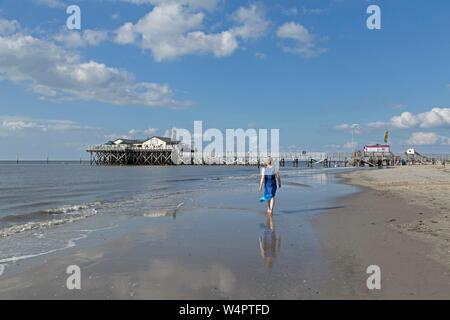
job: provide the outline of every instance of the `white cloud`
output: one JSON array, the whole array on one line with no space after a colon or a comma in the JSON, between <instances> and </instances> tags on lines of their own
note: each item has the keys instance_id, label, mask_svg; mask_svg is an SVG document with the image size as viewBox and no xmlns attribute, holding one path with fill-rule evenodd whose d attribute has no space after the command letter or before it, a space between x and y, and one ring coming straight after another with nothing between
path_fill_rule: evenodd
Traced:
<instances>
[{"instance_id":1,"label":"white cloud","mask_svg":"<svg viewBox=\"0 0 450 320\"><path fill-rule=\"evenodd\" d=\"M327 49L317 47L317 37L309 32L303 25L293 22L287 22L278 28L277 32L277 36L282 39L291 40L294 44L290 46L284 45L283 50L288 53L299 54L306 58L315 57L327 51Z\"/></svg>"},{"instance_id":2,"label":"white cloud","mask_svg":"<svg viewBox=\"0 0 450 320\"><path fill-rule=\"evenodd\" d=\"M237 36L245 40L251 39L258 38L262 37L266 32L269 26L269 22L265 19L265 10L261 5L253 4L248 7L240 7L233 15L233 20L240 26L232 28L232 33Z\"/></svg>"},{"instance_id":3,"label":"white cloud","mask_svg":"<svg viewBox=\"0 0 450 320\"><path fill-rule=\"evenodd\" d=\"M150 136L150 135L154 135L157 131L158 132L159 129L155 128L147 128L147 129L143 131L143 133Z\"/></svg>"},{"instance_id":4,"label":"white cloud","mask_svg":"<svg viewBox=\"0 0 450 320\"><path fill-rule=\"evenodd\" d=\"M325 9L315 8L307 8L303 7L302 10L303 14L321 14L325 12L326 11Z\"/></svg>"},{"instance_id":5,"label":"white cloud","mask_svg":"<svg viewBox=\"0 0 450 320\"><path fill-rule=\"evenodd\" d=\"M361 125L359 124L351 124L343 123L345 124L341 124L335 127L335 129L342 130L354 131L353 132L353 133L358 134L361 132Z\"/></svg>"},{"instance_id":6,"label":"white cloud","mask_svg":"<svg viewBox=\"0 0 450 320\"><path fill-rule=\"evenodd\" d=\"M422 128L448 127L450 126L450 108L433 108L431 111L419 114L417 116L420 124L418 125Z\"/></svg>"},{"instance_id":7,"label":"white cloud","mask_svg":"<svg viewBox=\"0 0 450 320\"><path fill-rule=\"evenodd\" d=\"M220 0L124 0L122 1L127 2L139 5L150 4L156 6L173 3L171 4L184 5L198 9L205 9L210 11L214 10L217 6L219 4Z\"/></svg>"},{"instance_id":8,"label":"white cloud","mask_svg":"<svg viewBox=\"0 0 450 320\"><path fill-rule=\"evenodd\" d=\"M150 50L156 61L170 60L184 55L195 54L212 54L217 57L224 57L233 54L239 46L239 39L244 41L261 37L265 32L268 26L262 7L257 5L251 5L247 7L241 7L237 12L233 14L232 19L237 25L230 29L215 33L209 33L204 30L205 13L203 10L209 2L196 2L195 7L193 1L132 1L136 3L151 3L155 5L149 13L135 23L128 22L121 26L116 32L115 42L119 44L127 44L138 43L143 49Z\"/></svg>"},{"instance_id":9,"label":"white cloud","mask_svg":"<svg viewBox=\"0 0 450 320\"><path fill-rule=\"evenodd\" d=\"M409 128L416 127L419 123L418 119L416 116L409 112L403 112L402 114L398 116L392 117L390 122L393 127L398 128Z\"/></svg>"},{"instance_id":10,"label":"white cloud","mask_svg":"<svg viewBox=\"0 0 450 320\"><path fill-rule=\"evenodd\" d=\"M42 5L52 8L62 8L66 6L67 5L63 2L59 0L35 0L36 3Z\"/></svg>"},{"instance_id":11,"label":"white cloud","mask_svg":"<svg viewBox=\"0 0 450 320\"><path fill-rule=\"evenodd\" d=\"M133 23L129 22L123 25L116 31L116 35L115 42L119 44L131 44L135 42L137 37L137 33L135 32Z\"/></svg>"},{"instance_id":12,"label":"white cloud","mask_svg":"<svg viewBox=\"0 0 450 320\"><path fill-rule=\"evenodd\" d=\"M414 134L413 132L407 142L412 145L434 145L438 144L441 140L443 138L439 136L435 133L431 132L427 133L423 132L415 132Z\"/></svg>"},{"instance_id":13,"label":"white cloud","mask_svg":"<svg viewBox=\"0 0 450 320\"><path fill-rule=\"evenodd\" d=\"M73 48L89 46L96 46L108 39L108 34L106 31L102 31L86 29L80 32L74 31L63 31L53 37L58 42L69 48Z\"/></svg>"},{"instance_id":14,"label":"white cloud","mask_svg":"<svg viewBox=\"0 0 450 320\"><path fill-rule=\"evenodd\" d=\"M299 14L299 10L298 8L294 6L294 7L287 8L283 8L281 9L283 14L287 16L295 16Z\"/></svg>"},{"instance_id":15,"label":"white cloud","mask_svg":"<svg viewBox=\"0 0 450 320\"><path fill-rule=\"evenodd\" d=\"M16 20L12 20L0 19L0 36L5 35L9 35L15 32L20 28L20 24Z\"/></svg>"},{"instance_id":16,"label":"white cloud","mask_svg":"<svg viewBox=\"0 0 450 320\"><path fill-rule=\"evenodd\" d=\"M369 123L369 127L391 127L401 129L407 129L419 127L420 128L431 128L450 127L450 108L434 108L430 111L417 114L414 114L410 112L404 112L397 116L392 117L389 122L375 122Z\"/></svg>"},{"instance_id":17,"label":"white cloud","mask_svg":"<svg viewBox=\"0 0 450 320\"><path fill-rule=\"evenodd\" d=\"M264 53L258 52L256 54L255 52L255 57L258 59L263 60L267 57L266 56Z\"/></svg>"},{"instance_id":18,"label":"white cloud","mask_svg":"<svg viewBox=\"0 0 450 320\"><path fill-rule=\"evenodd\" d=\"M378 129L382 128L386 128L387 126L386 122L378 121L374 122L367 123L369 124L367 126L370 128Z\"/></svg>"},{"instance_id":19,"label":"white cloud","mask_svg":"<svg viewBox=\"0 0 450 320\"><path fill-rule=\"evenodd\" d=\"M95 61L83 61L76 52L66 50L50 42L38 39L32 36L18 33L8 36L0 36L0 77L18 84L22 84L43 98L57 100L92 101L121 105L164 106L177 107L187 104L173 100L171 89L168 85L148 82L137 82L132 74L122 69L117 69Z\"/></svg>"},{"instance_id":20,"label":"white cloud","mask_svg":"<svg viewBox=\"0 0 450 320\"><path fill-rule=\"evenodd\" d=\"M337 129L342 130L346 130L350 128L351 126L349 124L345 123L343 124L341 124L335 127Z\"/></svg>"},{"instance_id":21,"label":"white cloud","mask_svg":"<svg viewBox=\"0 0 450 320\"><path fill-rule=\"evenodd\" d=\"M23 133L36 132L44 132L78 130L94 129L93 127L83 126L75 122L66 120L34 119L23 117L0 116L0 136L4 137Z\"/></svg>"},{"instance_id":22,"label":"white cloud","mask_svg":"<svg viewBox=\"0 0 450 320\"><path fill-rule=\"evenodd\" d=\"M128 135L122 136L123 138L130 137L142 136L141 137L147 136L151 136L155 134L160 129L156 128L148 128L143 130L139 129L131 129L128 133Z\"/></svg>"},{"instance_id":23,"label":"white cloud","mask_svg":"<svg viewBox=\"0 0 450 320\"><path fill-rule=\"evenodd\" d=\"M66 142L76 140L77 147L82 150L91 143L102 143L106 140L113 140L119 138L123 138L128 139L149 137L154 135L160 130L156 128L138 129L131 129L129 132L120 134L114 133L104 128L93 126L84 125L74 121L66 120L44 119L16 116L10 116L0 115L0 138L18 139L23 143L23 139L30 140L37 136L50 138L59 137Z\"/></svg>"}]
</instances>

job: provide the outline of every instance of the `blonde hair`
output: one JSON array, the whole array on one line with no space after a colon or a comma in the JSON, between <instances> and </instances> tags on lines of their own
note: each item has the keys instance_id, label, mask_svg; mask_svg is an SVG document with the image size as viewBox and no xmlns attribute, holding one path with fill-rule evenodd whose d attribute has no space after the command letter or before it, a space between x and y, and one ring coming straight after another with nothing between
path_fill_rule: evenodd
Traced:
<instances>
[{"instance_id":1,"label":"blonde hair","mask_svg":"<svg viewBox=\"0 0 450 320\"><path fill-rule=\"evenodd\" d=\"M269 158L268 156L265 162L266 166L270 166L273 165L273 161L272 157L269 156Z\"/></svg>"}]
</instances>

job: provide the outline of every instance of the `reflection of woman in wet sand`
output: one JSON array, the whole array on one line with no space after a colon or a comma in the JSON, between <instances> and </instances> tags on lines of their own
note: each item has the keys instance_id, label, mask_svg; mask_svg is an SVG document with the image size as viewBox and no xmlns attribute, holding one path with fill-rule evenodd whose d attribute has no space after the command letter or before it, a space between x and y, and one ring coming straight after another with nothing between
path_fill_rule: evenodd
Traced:
<instances>
[{"instance_id":1,"label":"reflection of woman in wet sand","mask_svg":"<svg viewBox=\"0 0 450 320\"><path fill-rule=\"evenodd\" d=\"M281 238L276 236L275 227L273 221L273 215L267 215L267 221L264 226L264 230L259 239L260 252L262 257L264 258L266 263L269 268L272 268L273 261L276 257L277 253L279 252L280 248Z\"/></svg>"},{"instance_id":2,"label":"reflection of woman in wet sand","mask_svg":"<svg viewBox=\"0 0 450 320\"><path fill-rule=\"evenodd\" d=\"M260 201L263 202L267 202L268 208L267 213L272 215L275 202L275 197L277 189L277 183L279 188L281 188L281 181L279 173L273 165L273 161L271 157L269 157L266 162L265 166L261 171L261 175L259 189L261 192L264 185L264 194Z\"/></svg>"}]
</instances>

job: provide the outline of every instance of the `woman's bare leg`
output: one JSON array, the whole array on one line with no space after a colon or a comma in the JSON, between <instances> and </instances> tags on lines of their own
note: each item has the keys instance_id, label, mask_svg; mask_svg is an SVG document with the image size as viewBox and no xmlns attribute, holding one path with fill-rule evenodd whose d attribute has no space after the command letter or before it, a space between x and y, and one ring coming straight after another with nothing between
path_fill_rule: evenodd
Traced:
<instances>
[{"instance_id":1,"label":"woman's bare leg","mask_svg":"<svg viewBox=\"0 0 450 320\"><path fill-rule=\"evenodd\" d=\"M271 213L272 215L274 207L275 203L275 198L272 198L269 202L269 213Z\"/></svg>"}]
</instances>

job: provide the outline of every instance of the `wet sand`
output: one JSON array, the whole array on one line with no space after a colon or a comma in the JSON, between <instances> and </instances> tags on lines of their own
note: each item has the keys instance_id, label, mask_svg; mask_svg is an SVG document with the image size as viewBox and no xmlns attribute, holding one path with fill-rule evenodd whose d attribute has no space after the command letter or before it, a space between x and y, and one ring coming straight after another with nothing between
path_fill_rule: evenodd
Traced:
<instances>
[{"instance_id":1,"label":"wet sand","mask_svg":"<svg viewBox=\"0 0 450 320\"><path fill-rule=\"evenodd\" d=\"M401 199L404 204L426 208L426 210L409 210L409 214L405 213L405 221L401 223L393 223L394 228L414 238L425 242L431 245L432 251L429 255L442 264L450 268L450 169L437 164L437 166L410 166L391 168L384 170L357 171L344 176L350 183L367 187L388 198ZM427 210L429 214L424 214Z\"/></svg>"},{"instance_id":2,"label":"wet sand","mask_svg":"<svg viewBox=\"0 0 450 320\"><path fill-rule=\"evenodd\" d=\"M331 285L331 297L342 298L416 299L450 299L450 278L448 216L449 211L449 171L439 167L406 167L381 170L363 170L341 175L347 182L361 186L362 190L359 194L344 198L338 203L344 207L319 217L315 221L316 230L320 235L322 245L333 265L335 285ZM381 268L382 278L382 290L369 291L359 280L369 265L377 265Z\"/></svg>"}]
</instances>

